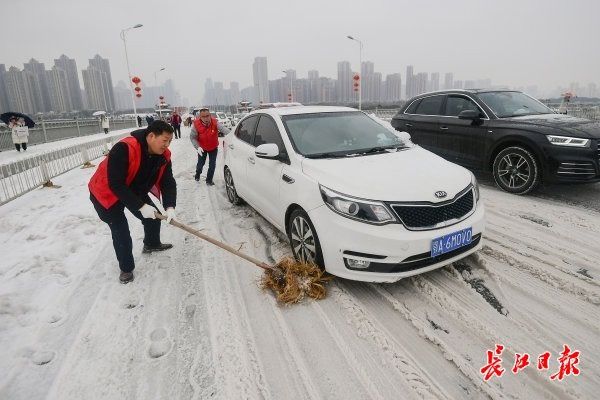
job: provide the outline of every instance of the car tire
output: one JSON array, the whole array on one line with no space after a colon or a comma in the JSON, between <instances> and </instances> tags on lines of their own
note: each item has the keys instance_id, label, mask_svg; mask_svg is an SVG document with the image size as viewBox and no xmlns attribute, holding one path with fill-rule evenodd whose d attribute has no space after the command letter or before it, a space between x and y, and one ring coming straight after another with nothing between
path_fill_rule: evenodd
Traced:
<instances>
[{"instance_id":1,"label":"car tire","mask_svg":"<svg viewBox=\"0 0 600 400\"><path fill-rule=\"evenodd\" d=\"M528 150L519 146L512 146L502 150L496 155L493 165L493 174L496 184L503 190L510 193L521 195L529 193L539 185L540 181L540 166L535 156Z\"/></svg>"},{"instance_id":2,"label":"car tire","mask_svg":"<svg viewBox=\"0 0 600 400\"><path fill-rule=\"evenodd\" d=\"M290 245L295 259L300 262L312 262L324 271L324 262L319 239L315 228L307 213L303 210L299 208L292 212L288 220L288 225L287 229Z\"/></svg>"},{"instance_id":3,"label":"car tire","mask_svg":"<svg viewBox=\"0 0 600 400\"><path fill-rule=\"evenodd\" d=\"M234 205L239 205L243 203L243 199L238 196L235 186L233 178L231 172L228 167L224 167L224 175L226 191L228 200Z\"/></svg>"}]
</instances>

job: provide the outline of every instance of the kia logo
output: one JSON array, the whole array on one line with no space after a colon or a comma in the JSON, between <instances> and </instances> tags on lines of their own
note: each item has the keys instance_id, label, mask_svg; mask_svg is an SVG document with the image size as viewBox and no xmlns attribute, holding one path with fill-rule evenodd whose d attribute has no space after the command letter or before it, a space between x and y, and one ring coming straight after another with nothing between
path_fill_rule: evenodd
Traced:
<instances>
[{"instance_id":1,"label":"kia logo","mask_svg":"<svg viewBox=\"0 0 600 400\"><path fill-rule=\"evenodd\" d=\"M441 199L441 198L445 198L447 195L448 194L444 191L438 191L434 193L435 197Z\"/></svg>"}]
</instances>

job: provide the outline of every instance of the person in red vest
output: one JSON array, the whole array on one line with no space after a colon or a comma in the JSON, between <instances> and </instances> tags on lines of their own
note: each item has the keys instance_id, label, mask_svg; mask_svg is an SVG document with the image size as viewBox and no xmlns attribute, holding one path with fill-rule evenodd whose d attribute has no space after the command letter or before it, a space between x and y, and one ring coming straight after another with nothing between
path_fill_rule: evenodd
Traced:
<instances>
[{"instance_id":1,"label":"person in red vest","mask_svg":"<svg viewBox=\"0 0 600 400\"><path fill-rule=\"evenodd\" d=\"M225 135L230 131L220 123L217 122L216 118L211 117L210 111L206 107L199 110L199 117L193 121L190 137L192 144L198 153L198 158L195 176L195 180L199 181L202 170L206 160L207 154L209 158L209 165L206 180L206 184L210 186L214 185L213 180L219 143L218 138L219 132Z\"/></svg>"},{"instance_id":2,"label":"person in red vest","mask_svg":"<svg viewBox=\"0 0 600 400\"><path fill-rule=\"evenodd\" d=\"M171 117L171 125L173 126L175 138L181 138L181 131L180 126L182 121L181 116L176 112L178 111L174 111Z\"/></svg>"},{"instance_id":3,"label":"person in red vest","mask_svg":"<svg viewBox=\"0 0 600 400\"><path fill-rule=\"evenodd\" d=\"M143 254L166 250L174 246L160 241L160 219L156 219L155 214L158 210L149 196L149 191L160 199L162 194L162 202L165 209L168 222L175 217L176 195L176 183L172 172L171 153L168 148L173 136L173 128L165 121L154 121L147 128L135 130L131 134L114 145L107 156L100 164L88 184L90 199L100 219L108 225L111 231L113 244L121 272L119 277L121 284L133 281L134 260L132 252L132 241L127 220L124 211L125 207L136 217L141 220L144 228Z\"/></svg>"}]
</instances>

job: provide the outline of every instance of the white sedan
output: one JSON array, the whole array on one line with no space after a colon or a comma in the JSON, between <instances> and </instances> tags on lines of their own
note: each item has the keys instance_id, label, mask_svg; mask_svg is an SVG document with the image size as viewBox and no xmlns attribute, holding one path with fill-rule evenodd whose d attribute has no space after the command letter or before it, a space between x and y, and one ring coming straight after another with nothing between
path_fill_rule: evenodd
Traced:
<instances>
[{"instance_id":1,"label":"white sedan","mask_svg":"<svg viewBox=\"0 0 600 400\"><path fill-rule=\"evenodd\" d=\"M438 268L465 257L481 248L484 228L484 207L479 198L478 183L471 172L411 143L405 134L397 133L360 111L347 107L301 106L257 110L244 117L224 140L224 171L228 200L239 205L243 199L289 238L293 254L298 260L314 262L334 275L355 280L377 282L390 282Z\"/></svg>"}]
</instances>

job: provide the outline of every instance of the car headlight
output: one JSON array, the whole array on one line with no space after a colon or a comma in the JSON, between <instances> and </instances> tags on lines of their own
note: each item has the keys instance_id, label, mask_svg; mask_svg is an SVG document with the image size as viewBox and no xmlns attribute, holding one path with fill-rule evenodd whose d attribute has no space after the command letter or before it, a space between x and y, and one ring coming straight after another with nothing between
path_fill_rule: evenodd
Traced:
<instances>
[{"instance_id":1,"label":"car headlight","mask_svg":"<svg viewBox=\"0 0 600 400\"><path fill-rule=\"evenodd\" d=\"M551 144L560 146L575 147L589 147L590 139L587 139L571 137L551 135L545 135Z\"/></svg>"},{"instance_id":2,"label":"car headlight","mask_svg":"<svg viewBox=\"0 0 600 400\"><path fill-rule=\"evenodd\" d=\"M395 219L384 204L380 202L371 201L354 198L334 191L323 186L319 185L320 190L323 200L331 210L345 217L358 220L369 223L380 224L396 221Z\"/></svg>"},{"instance_id":3,"label":"car headlight","mask_svg":"<svg viewBox=\"0 0 600 400\"><path fill-rule=\"evenodd\" d=\"M471 175L471 180L474 191L475 199L475 204L477 204L480 198L479 186L476 178L474 174L472 172Z\"/></svg>"}]
</instances>

